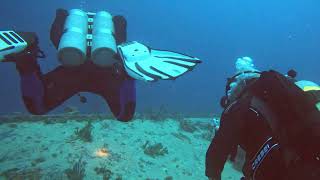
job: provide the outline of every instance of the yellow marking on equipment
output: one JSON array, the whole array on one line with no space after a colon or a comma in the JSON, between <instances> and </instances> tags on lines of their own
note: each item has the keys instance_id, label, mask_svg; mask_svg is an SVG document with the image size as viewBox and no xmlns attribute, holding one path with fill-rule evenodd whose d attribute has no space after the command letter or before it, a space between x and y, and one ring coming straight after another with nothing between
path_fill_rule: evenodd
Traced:
<instances>
[{"instance_id":1,"label":"yellow marking on equipment","mask_svg":"<svg viewBox=\"0 0 320 180\"><path fill-rule=\"evenodd\" d=\"M318 86L305 86L303 89L303 91L309 91L316 90L320 90L320 87Z\"/></svg>"}]
</instances>

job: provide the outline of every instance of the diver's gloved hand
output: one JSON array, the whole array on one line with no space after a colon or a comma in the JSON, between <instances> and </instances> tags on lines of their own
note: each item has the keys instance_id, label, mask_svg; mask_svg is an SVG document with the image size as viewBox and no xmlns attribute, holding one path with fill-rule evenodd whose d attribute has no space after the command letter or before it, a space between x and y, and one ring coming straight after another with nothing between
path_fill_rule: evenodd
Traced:
<instances>
[{"instance_id":1,"label":"diver's gloved hand","mask_svg":"<svg viewBox=\"0 0 320 180\"><path fill-rule=\"evenodd\" d=\"M175 52L167 51L152 49L138 42L134 41L135 42L126 43L118 46L118 50L128 75L135 79L146 81L169 80L173 80L179 77L185 73L192 70L197 64L202 62L197 58Z\"/></svg>"}]
</instances>

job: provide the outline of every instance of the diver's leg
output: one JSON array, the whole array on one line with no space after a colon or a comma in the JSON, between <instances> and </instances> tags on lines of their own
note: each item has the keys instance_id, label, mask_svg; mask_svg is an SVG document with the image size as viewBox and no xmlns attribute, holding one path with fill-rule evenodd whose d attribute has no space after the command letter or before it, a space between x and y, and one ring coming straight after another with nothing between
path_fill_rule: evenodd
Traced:
<instances>
[{"instance_id":1,"label":"diver's leg","mask_svg":"<svg viewBox=\"0 0 320 180\"><path fill-rule=\"evenodd\" d=\"M44 114L51 110L63 102L77 92L85 83L80 84L82 79L79 73L82 72L77 69L70 68L70 69L59 67L47 74L43 75L38 64L37 59L39 57L44 57L43 54L38 54L42 52L38 46L38 39L35 33L21 32L18 34L22 36L25 41L28 42L28 47L23 51L18 53L10 54L10 56L6 57L6 61L11 62L15 62L18 71L20 75L21 91L24 102L26 107L30 113L35 114Z\"/></svg>"},{"instance_id":2,"label":"diver's leg","mask_svg":"<svg viewBox=\"0 0 320 180\"><path fill-rule=\"evenodd\" d=\"M16 63L16 67L20 75L20 84L22 96L25 105L29 112L33 114L43 114L46 112L45 107L43 100L44 96L44 88L42 78L42 74L39 66L36 60L36 58L29 56L27 56L22 59L19 59Z\"/></svg>"},{"instance_id":3,"label":"diver's leg","mask_svg":"<svg viewBox=\"0 0 320 180\"><path fill-rule=\"evenodd\" d=\"M39 115L44 114L53 109L78 92L81 88L79 84L81 83L81 78L79 78L79 74L73 71L68 69L61 66L50 72L45 75L42 75L39 65L35 59L23 59L23 61L19 61L15 64L20 75L21 82L20 80L22 96L25 105L29 112L33 114Z\"/></svg>"},{"instance_id":4,"label":"diver's leg","mask_svg":"<svg viewBox=\"0 0 320 180\"><path fill-rule=\"evenodd\" d=\"M122 81L112 83L112 81L109 81L106 85L108 86L104 92L100 93L104 98L107 102L112 112L117 119L121 121L126 122L130 121L133 117L135 112L136 102L136 97L135 80L129 79L125 79L127 80L120 80Z\"/></svg>"},{"instance_id":5,"label":"diver's leg","mask_svg":"<svg viewBox=\"0 0 320 180\"><path fill-rule=\"evenodd\" d=\"M97 93L101 95L107 102L112 112L117 119L124 122L127 122L133 118L135 112L136 102L136 95L135 80L129 78L123 68L122 63L113 65L112 74L108 75L108 79L101 83L106 87L99 88L95 88L99 91ZM117 45L121 44L126 42L127 38L127 24L126 19L122 16L113 16L113 20L115 27L115 37Z\"/></svg>"},{"instance_id":6,"label":"diver's leg","mask_svg":"<svg viewBox=\"0 0 320 180\"><path fill-rule=\"evenodd\" d=\"M71 68L67 67L60 66L48 73L43 76L43 82L45 89L44 98L44 102L46 109L46 111L49 111L57 107L77 93L81 91L87 91L87 87L88 83L86 81L85 83L86 73L82 71L81 66Z\"/></svg>"}]
</instances>

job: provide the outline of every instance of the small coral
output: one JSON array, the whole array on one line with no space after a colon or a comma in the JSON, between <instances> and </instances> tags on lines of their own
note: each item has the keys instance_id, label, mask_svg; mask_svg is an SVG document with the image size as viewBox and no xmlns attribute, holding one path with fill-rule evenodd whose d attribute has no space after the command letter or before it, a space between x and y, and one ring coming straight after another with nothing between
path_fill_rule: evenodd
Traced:
<instances>
[{"instance_id":1,"label":"small coral","mask_svg":"<svg viewBox=\"0 0 320 180\"><path fill-rule=\"evenodd\" d=\"M0 154L0 163L5 161L8 160L8 154L10 153L6 152L8 153Z\"/></svg>"},{"instance_id":2,"label":"small coral","mask_svg":"<svg viewBox=\"0 0 320 180\"><path fill-rule=\"evenodd\" d=\"M35 169L23 170L16 168L12 169L10 169L4 172L0 173L0 178L2 175L5 179L16 180L25 179L40 180L41 178L41 169Z\"/></svg>"},{"instance_id":3,"label":"small coral","mask_svg":"<svg viewBox=\"0 0 320 180\"><path fill-rule=\"evenodd\" d=\"M31 164L33 166L35 166L43 162L45 162L45 158L43 157L39 157L41 158L38 158L32 161Z\"/></svg>"},{"instance_id":4,"label":"small coral","mask_svg":"<svg viewBox=\"0 0 320 180\"><path fill-rule=\"evenodd\" d=\"M8 127L13 128L17 128L18 125L15 123L10 123L9 122Z\"/></svg>"},{"instance_id":5,"label":"small coral","mask_svg":"<svg viewBox=\"0 0 320 180\"><path fill-rule=\"evenodd\" d=\"M153 145L150 145L148 140L142 147L142 150L143 148L145 154L154 158L158 156L165 156L163 155L168 154L168 151L166 147L162 147L164 146L160 143L157 143Z\"/></svg>"},{"instance_id":6,"label":"small coral","mask_svg":"<svg viewBox=\"0 0 320 180\"><path fill-rule=\"evenodd\" d=\"M165 180L173 180L173 177L172 176L169 176L165 177Z\"/></svg>"},{"instance_id":7,"label":"small coral","mask_svg":"<svg viewBox=\"0 0 320 180\"><path fill-rule=\"evenodd\" d=\"M191 144L191 139L187 136L179 132L180 133L172 133L170 134L183 141L189 142L187 143Z\"/></svg>"},{"instance_id":8,"label":"small coral","mask_svg":"<svg viewBox=\"0 0 320 180\"><path fill-rule=\"evenodd\" d=\"M86 162L81 160L83 159L81 158L75 163L74 163L73 167L66 170L65 169L65 174L66 174L69 180L80 180L84 179L85 175L85 170Z\"/></svg>"},{"instance_id":9,"label":"small coral","mask_svg":"<svg viewBox=\"0 0 320 180\"><path fill-rule=\"evenodd\" d=\"M53 153L52 156L54 158L56 158L58 155L55 153Z\"/></svg>"},{"instance_id":10,"label":"small coral","mask_svg":"<svg viewBox=\"0 0 320 180\"><path fill-rule=\"evenodd\" d=\"M91 121L89 121L86 126L79 130L80 129L76 129L75 134L78 138L85 142L92 142L92 134L91 136L92 126Z\"/></svg>"},{"instance_id":11,"label":"small coral","mask_svg":"<svg viewBox=\"0 0 320 180\"><path fill-rule=\"evenodd\" d=\"M190 121L186 120L183 120L179 121L180 130L181 128L182 130L190 133L194 133L197 129L195 125Z\"/></svg>"},{"instance_id":12,"label":"small coral","mask_svg":"<svg viewBox=\"0 0 320 180\"><path fill-rule=\"evenodd\" d=\"M121 175L117 175L117 176L115 180L122 180L122 176Z\"/></svg>"},{"instance_id":13,"label":"small coral","mask_svg":"<svg viewBox=\"0 0 320 180\"><path fill-rule=\"evenodd\" d=\"M110 128L110 122L108 121L101 121L101 127L104 131L105 130Z\"/></svg>"},{"instance_id":14,"label":"small coral","mask_svg":"<svg viewBox=\"0 0 320 180\"><path fill-rule=\"evenodd\" d=\"M201 138L205 140L210 141L212 140L214 136L214 132L207 131L203 133L202 132Z\"/></svg>"},{"instance_id":15,"label":"small coral","mask_svg":"<svg viewBox=\"0 0 320 180\"><path fill-rule=\"evenodd\" d=\"M14 129L12 129L2 132L0 132L0 140L7 139L5 138L10 138L16 136L15 131L14 133Z\"/></svg>"},{"instance_id":16,"label":"small coral","mask_svg":"<svg viewBox=\"0 0 320 180\"><path fill-rule=\"evenodd\" d=\"M206 131L210 131L213 132L214 130L214 128L213 123L207 122L195 122L194 125L195 126L199 129L202 130Z\"/></svg>"},{"instance_id":17,"label":"small coral","mask_svg":"<svg viewBox=\"0 0 320 180\"><path fill-rule=\"evenodd\" d=\"M107 169L104 165L103 167L97 167L93 170L97 173L95 174L101 175L103 176L103 180L109 180L113 174L111 170Z\"/></svg>"}]
</instances>

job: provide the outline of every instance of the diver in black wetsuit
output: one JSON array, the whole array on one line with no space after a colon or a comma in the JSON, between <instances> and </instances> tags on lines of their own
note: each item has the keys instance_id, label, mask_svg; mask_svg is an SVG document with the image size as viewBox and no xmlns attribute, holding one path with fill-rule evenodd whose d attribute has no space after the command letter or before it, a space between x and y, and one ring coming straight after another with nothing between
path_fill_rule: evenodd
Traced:
<instances>
[{"instance_id":1,"label":"diver in black wetsuit","mask_svg":"<svg viewBox=\"0 0 320 180\"><path fill-rule=\"evenodd\" d=\"M289 138L290 128L279 128L281 133L277 134L273 125L273 119L276 119L277 113L270 112L279 107L291 107L286 100L284 106L278 106L276 102L273 109L262 105L253 95L252 91L257 91L264 88L259 81L271 86L276 83L269 81L263 81L261 77L266 78L265 74L271 75L276 73L271 71L266 73L262 73L256 70L253 65L252 59L246 57L244 58L239 58L236 63L238 74L228 80L226 88L226 96L222 98L221 105L225 108L221 118L220 127L217 133L213 139L206 153L206 176L213 180L219 180L226 161L229 156L235 149L239 145L246 153L246 161L243 167L243 172L245 179L254 180L287 180L310 179L315 180L320 178L320 159L319 126L320 122L319 113L319 106L317 110L314 105L311 107L314 114L312 127L307 127L306 132L300 131L304 126L301 119L297 116L293 115L298 120L298 127L293 134L294 138ZM295 81L295 75L294 71L290 71L285 79L289 79L288 82L296 82L297 86L305 91L312 91L313 95L318 94L317 107L320 101L319 97L320 87L309 81ZM285 122L283 127L287 126L294 129L292 125L296 123L289 115L294 114L294 109L291 109L287 112L280 110L279 112L282 118L289 121L279 121L280 123ZM281 103L286 98L283 94L276 99ZM267 103L274 102L271 98L267 99ZM261 90L262 94L268 94L266 90ZM269 89L277 89L276 85ZM305 135L313 132L312 136ZM286 133L286 137L281 137ZM300 112L303 108L299 107ZM269 97L274 95L271 93ZM287 114L290 117L286 118ZM304 115L303 117L308 118Z\"/></svg>"},{"instance_id":2,"label":"diver in black wetsuit","mask_svg":"<svg viewBox=\"0 0 320 180\"><path fill-rule=\"evenodd\" d=\"M108 19L110 17L114 28L114 32L110 25L105 26L104 21L96 22L99 25L104 27L96 31L105 36L98 36L115 43L114 48L118 47L116 54L109 58L100 58L100 62L94 63L91 59L90 55L92 46L87 48L87 60L75 66L71 64L75 62L67 57L79 57L79 50L71 56L70 50L75 50L76 48L67 46L64 61L70 65L64 66L63 64L47 74L42 74L37 61L38 58L44 58L44 55L38 46L38 40L35 33L29 33L9 31L0 31L0 61L16 62L16 67L20 75L22 96L26 107L30 113L38 115L44 114L60 105L67 99L80 92L91 92L99 95L106 100L112 112L117 119L121 121L130 121L135 113L136 97L135 80L154 81L164 79L172 80L178 77L194 68L196 64L200 63L200 59L178 53L168 51L154 50L136 42L127 43L126 21L123 16L112 16L104 11L100 13L100 18ZM89 35L82 33L88 30L78 28L81 21L88 14L80 10L74 10L68 11L58 8L55 20L52 25L51 30L51 41L58 50L62 35L70 32L73 33L71 38L63 41L74 43L75 40L80 39L83 34L85 38L92 35L92 20L86 18L83 22L90 25L84 24L91 31ZM99 39L98 45L104 44L111 45L104 40ZM93 43L92 39L87 39L84 45ZM104 57L110 53L109 50L101 53ZM101 66L100 63L108 62L110 66ZM70 26L76 27L63 27L67 21ZM82 96L81 101L86 101ZM94 13L87 13L92 16ZM76 43L76 47L81 45ZM68 21L67 18L72 15Z\"/></svg>"},{"instance_id":3,"label":"diver in black wetsuit","mask_svg":"<svg viewBox=\"0 0 320 180\"><path fill-rule=\"evenodd\" d=\"M91 92L99 95L105 99L114 115L118 120L125 121L132 119L135 111L136 100L135 87L135 80L127 75L121 67L116 70L116 66L104 68L98 66L89 61L81 65L74 67L68 67L60 66L45 75L41 73L40 67L37 61L37 52L32 53L21 53L21 55L11 57L15 59L6 58L10 61L14 61L21 78L21 87L23 100L27 108L30 113L39 115L44 114L55 108L74 95L80 92ZM126 42L126 24L125 19L121 16L116 16L113 18L116 28L116 33L117 45ZM54 45L58 47L59 41L62 35L63 27L64 23L58 16L52 26L51 33L51 38ZM30 48L31 51L36 51L39 49L37 45L38 41L35 34L27 34L27 39L33 44ZM57 14L61 16L61 13L67 13L66 11L60 10Z\"/></svg>"},{"instance_id":4,"label":"diver in black wetsuit","mask_svg":"<svg viewBox=\"0 0 320 180\"><path fill-rule=\"evenodd\" d=\"M220 179L221 173L223 169L225 163L228 157L235 149L239 145L245 150L246 154L246 160L245 167L249 165L250 161L255 155L261 147L263 143L267 141L271 136L272 138L272 133L268 125L261 115L253 109L250 109L250 100L246 98L241 98L227 109L223 113L221 119L222 119L221 123L220 128L209 147L207 151L206 160L206 175L214 180ZM265 173L270 175L264 179L282 179L275 176L279 174L278 170L282 171L284 166L282 164L281 156L276 157L276 153L272 157L278 160L276 164L271 163L269 164L265 164L265 168L270 169L276 167L274 170ZM250 177L250 174L244 169L244 174L246 177Z\"/></svg>"}]
</instances>

